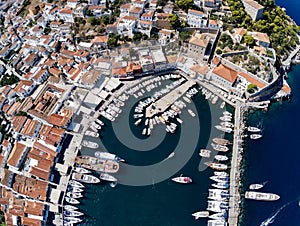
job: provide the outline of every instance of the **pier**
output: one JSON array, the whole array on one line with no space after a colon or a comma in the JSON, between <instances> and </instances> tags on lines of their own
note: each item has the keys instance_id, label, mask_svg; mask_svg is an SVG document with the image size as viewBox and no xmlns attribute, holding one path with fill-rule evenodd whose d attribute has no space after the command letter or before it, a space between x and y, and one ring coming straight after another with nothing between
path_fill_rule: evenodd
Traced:
<instances>
[{"instance_id":1,"label":"pier","mask_svg":"<svg viewBox=\"0 0 300 226\"><path fill-rule=\"evenodd\" d=\"M161 98L151 105L146 108L146 112L145 116L150 118L159 113L161 113L163 112L169 107L178 99L186 93L189 88L196 84L194 81L188 80L188 81L179 86Z\"/></svg>"},{"instance_id":2,"label":"pier","mask_svg":"<svg viewBox=\"0 0 300 226\"><path fill-rule=\"evenodd\" d=\"M240 212L240 192L241 164L241 160L242 158L240 150L240 144L242 141L242 134L244 130L243 117L244 109L242 104L237 102L235 110L234 126L235 124L233 141L232 156L231 164L230 179L230 194L229 205L228 224L231 226L237 226L238 224L238 219Z\"/></svg>"}]
</instances>

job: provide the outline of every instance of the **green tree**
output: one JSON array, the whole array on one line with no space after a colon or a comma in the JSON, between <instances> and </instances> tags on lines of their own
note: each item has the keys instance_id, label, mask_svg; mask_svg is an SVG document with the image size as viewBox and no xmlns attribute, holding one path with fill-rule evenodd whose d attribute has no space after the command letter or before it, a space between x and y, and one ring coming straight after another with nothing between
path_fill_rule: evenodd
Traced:
<instances>
[{"instance_id":1,"label":"green tree","mask_svg":"<svg viewBox=\"0 0 300 226\"><path fill-rule=\"evenodd\" d=\"M179 37L183 40L186 40L190 38L192 34L192 32L190 31L183 31L179 33Z\"/></svg>"},{"instance_id":2,"label":"green tree","mask_svg":"<svg viewBox=\"0 0 300 226\"><path fill-rule=\"evenodd\" d=\"M253 84L249 84L247 87L247 92L250 93L254 93L257 88L257 85Z\"/></svg>"},{"instance_id":3,"label":"green tree","mask_svg":"<svg viewBox=\"0 0 300 226\"><path fill-rule=\"evenodd\" d=\"M175 4L178 8L183 10L187 12L188 10L189 9L193 7L194 5L194 4L193 0L176 0L175 3Z\"/></svg>"},{"instance_id":4,"label":"green tree","mask_svg":"<svg viewBox=\"0 0 300 226\"><path fill-rule=\"evenodd\" d=\"M177 15L175 14L170 14L168 18L170 23L173 28L177 28L180 27L180 21Z\"/></svg>"},{"instance_id":5,"label":"green tree","mask_svg":"<svg viewBox=\"0 0 300 226\"><path fill-rule=\"evenodd\" d=\"M246 34L243 36L243 41L246 45L251 46L253 46L255 42L254 38L250 35Z\"/></svg>"},{"instance_id":6,"label":"green tree","mask_svg":"<svg viewBox=\"0 0 300 226\"><path fill-rule=\"evenodd\" d=\"M140 41L142 38L142 33L138 32L139 33L135 33L133 37L133 41Z\"/></svg>"}]
</instances>

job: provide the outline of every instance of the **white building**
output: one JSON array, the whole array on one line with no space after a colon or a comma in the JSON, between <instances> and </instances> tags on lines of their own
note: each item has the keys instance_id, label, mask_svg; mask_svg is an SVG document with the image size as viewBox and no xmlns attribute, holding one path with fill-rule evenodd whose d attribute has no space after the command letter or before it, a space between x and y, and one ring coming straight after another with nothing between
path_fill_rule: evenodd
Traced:
<instances>
[{"instance_id":1,"label":"white building","mask_svg":"<svg viewBox=\"0 0 300 226\"><path fill-rule=\"evenodd\" d=\"M80 2L80 0L67 0L67 6L71 8L76 8L76 7Z\"/></svg>"},{"instance_id":2,"label":"white building","mask_svg":"<svg viewBox=\"0 0 300 226\"><path fill-rule=\"evenodd\" d=\"M121 18L119 22L117 27L118 33L118 34L130 37L131 38L133 37L133 33L135 26L136 28L137 21L135 17L126 16L122 18Z\"/></svg>"},{"instance_id":3,"label":"white building","mask_svg":"<svg viewBox=\"0 0 300 226\"><path fill-rule=\"evenodd\" d=\"M60 19L65 20L63 21L68 22L73 23L74 21L73 10L69 8L65 8L61 10L60 9L59 15Z\"/></svg>"},{"instance_id":4,"label":"white building","mask_svg":"<svg viewBox=\"0 0 300 226\"><path fill-rule=\"evenodd\" d=\"M201 11L190 9L188 11L188 24L192 27L198 27L196 28L202 27L206 27L208 22L207 15Z\"/></svg>"},{"instance_id":5,"label":"white building","mask_svg":"<svg viewBox=\"0 0 300 226\"><path fill-rule=\"evenodd\" d=\"M221 64L216 67L213 70L211 74L211 78L212 82L220 88L226 90L226 91L230 91L238 77L238 73L234 70L222 64Z\"/></svg>"},{"instance_id":6,"label":"white building","mask_svg":"<svg viewBox=\"0 0 300 226\"><path fill-rule=\"evenodd\" d=\"M263 16L264 7L255 1L251 0L247 0L243 1L243 2L245 9L245 11L249 14L254 21L261 19Z\"/></svg>"}]
</instances>

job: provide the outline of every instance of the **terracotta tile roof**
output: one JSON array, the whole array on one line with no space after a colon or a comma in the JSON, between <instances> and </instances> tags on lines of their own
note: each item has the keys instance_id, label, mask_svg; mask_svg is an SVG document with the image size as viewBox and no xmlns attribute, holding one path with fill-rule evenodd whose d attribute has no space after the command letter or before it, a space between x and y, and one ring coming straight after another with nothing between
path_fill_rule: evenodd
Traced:
<instances>
[{"instance_id":1,"label":"terracotta tile roof","mask_svg":"<svg viewBox=\"0 0 300 226\"><path fill-rule=\"evenodd\" d=\"M249 82L253 84L257 85L257 87L261 89L267 86L267 83L265 83L255 78L249 74L242 72L240 72L239 75L243 77Z\"/></svg>"},{"instance_id":2,"label":"terracotta tile roof","mask_svg":"<svg viewBox=\"0 0 300 226\"><path fill-rule=\"evenodd\" d=\"M21 133L26 136L33 137L33 136L37 129L40 123L36 120L28 119L27 120L24 125L20 133Z\"/></svg>"},{"instance_id":3,"label":"terracotta tile roof","mask_svg":"<svg viewBox=\"0 0 300 226\"><path fill-rule=\"evenodd\" d=\"M265 33L257 32L253 32L252 35L254 39L258 40L263 42L270 43L270 41L269 36Z\"/></svg>"},{"instance_id":4,"label":"terracotta tile roof","mask_svg":"<svg viewBox=\"0 0 300 226\"><path fill-rule=\"evenodd\" d=\"M188 13L189 13L201 15L205 14L201 11L190 9L189 8Z\"/></svg>"},{"instance_id":5,"label":"terracotta tile roof","mask_svg":"<svg viewBox=\"0 0 300 226\"><path fill-rule=\"evenodd\" d=\"M91 42L94 43L107 43L108 39L108 37L106 36L95 36L92 40Z\"/></svg>"},{"instance_id":6,"label":"terracotta tile roof","mask_svg":"<svg viewBox=\"0 0 300 226\"><path fill-rule=\"evenodd\" d=\"M121 18L121 20L124 19L125 20L129 20L136 21L136 17L130 16L125 16Z\"/></svg>"},{"instance_id":7,"label":"terracotta tile roof","mask_svg":"<svg viewBox=\"0 0 300 226\"><path fill-rule=\"evenodd\" d=\"M130 9L131 5L132 4L124 4L120 6L120 9Z\"/></svg>"},{"instance_id":8,"label":"terracotta tile roof","mask_svg":"<svg viewBox=\"0 0 300 226\"><path fill-rule=\"evenodd\" d=\"M138 7L134 7L130 9L129 12L132 13L140 13L144 10L142 8Z\"/></svg>"},{"instance_id":9,"label":"terracotta tile roof","mask_svg":"<svg viewBox=\"0 0 300 226\"><path fill-rule=\"evenodd\" d=\"M234 83L238 77L238 73L234 70L222 64L220 64L220 65L216 67L213 69L213 73L217 75L230 82L230 83Z\"/></svg>"},{"instance_id":10,"label":"terracotta tile roof","mask_svg":"<svg viewBox=\"0 0 300 226\"><path fill-rule=\"evenodd\" d=\"M47 125L43 124L39 132L39 138L45 141L45 142L54 146L57 146L59 142L60 142L65 131L64 129L57 128Z\"/></svg>"},{"instance_id":11,"label":"terracotta tile roof","mask_svg":"<svg viewBox=\"0 0 300 226\"><path fill-rule=\"evenodd\" d=\"M55 61L55 60L49 58L45 61L44 65L49 66L47 67L52 67L54 65Z\"/></svg>"},{"instance_id":12,"label":"terracotta tile roof","mask_svg":"<svg viewBox=\"0 0 300 226\"><path fill-rule=\"evenodd\" d=\"M60 11L59 13L62 14L73 14L73 10L67 7L61 10Z\"/></svg>"},{"instance_id":13,"label":"terracotta tile roof","mask_svg":"<svg viewBox=\"0 0 300 226\"><path fill-rule=\"evenodd\" d=\"M126 76L127 75L126 71L126 67L122 67L120 68L113 68L112 71L112 75L115 76Z\"/></svg>"},{"instance_id":14,"label":"terracotta tile roof","mask_svg":"<svg viewBox=\"0 0 300 226\"><path fill-rule=\"evenodd\" d=\"M26 146L25 145L18 142L16 142L11 152L7 161L7 165L8 164L12 166L17 167L18 162L26 149Z\"/></svg>"},{"instance_id":15,"label":"terracotta tile roof","mask_svg":"<svg viewBox=\"0 0 300 226\"><path fill-rule=\"evenodd\" d=\"M14 102L6 113L8 115L13 115L17 113L20 109L22 103L20 102Z\"/></svg>"},{"instance_id":16,"label":"terracotta tile roof","mask_svg":"<svg viewBox=\"0 0 300 226\"><path fill-rule=\"evenodd\" d=\"M220 58L216 56L215 56L213 60L212 59L212 64L217 65L221 62Z\"/></svg>"},{"instance_id":17,"label":"terracotta tile roof","mask_svg":"<svg viewBox=\"0 0 300 226\"><path fill-rule=\"evenodd\" d=\"M27 217L22 217L21 220L22 225L35 226L41 226L42 224L42 222L38 219L31 218Z\"/></svg>"},{"instance_id":18,"label":"terracotta tile roof","mask_svg":"<svg viewBox=\"0 0 300 226\"><path fill-rule=\"evenodd\" d=\"M138 23L141 24L152 25L153 23L153 21L149 21L139 20Z\"/></svg>"},{"instance_id":19,"label":"terracotta tile roof","mask_svg":"<svg viewBox=\"0 0 300 226\"><path fill-rule=\"evenodd\" d=\"M63 72L61 70L56 67L53 67L49 69L49 73L57 77L59 77L59 75Z\"/></svg>"},{"instance_id":20,"label":"terracotta tile roof","mask_svg":"<svg viewBox=\"0 0 300 226\"><path fill-rule=\"evenodd\" d=\"M242 37L243 35L247 33L247 30L244 28L236 28L238 29L233 29L235 30L235 34L236 34Z\"/></svg>"},{"instance_id":21,"label":"terracotta tile roof","mask_svg":"<svg viewBox=\"0 0 300 226\"><path fill-rule=\"evenodd\" d=\"M15 132L20 132L22 130L23 126L25 123L27 119L27 117L25 116L12 116L11 119L12 127Z\"/></svg>"},{"instance_id":22,"label":"terracotta tile roof","mask_svg":"<svg viewBox=\"0 0 300 226\"><path fill-rule=\"evenodd\" d=\"M29 87L33 85L33 81L27 80L21 80L18 84L14 89L16 92L22 92L26 86Z\"/></svg>"},{"instance_id":23,"label":"terracotta tile roof","mask_svg":"<svg viewBox=\"0 0 300 226\"><path fill-rule=\"evenodd\" d=\"M282 88L282 89L285 93L290 94L291 92L291 88L285 84L284 84Z\"/></svg>"},{"instance_id":24,"label":"terracotta tile roof","mask_svg":"<svg viewBox=\"0 0 300 226\"><path fill-rule=\"evenodd\" d=\"M192 36L189 41L189 44L191 44L202 47L202 48L206 48L208 44L210 39L209 36L208 36L204 34L201 34L197 36Z\"/></svg>"},{"instance_id":25,"label":"terracotta tile roof","mask_svg":"<svg viewBox=\"0 0 300 226\"><path fill-rule=\"evenodd\" d=\"M147 13L143 13L141 16L142 17L153 17L154 15L154 13L155 12L151 11Z\"/></svg>"},{"instance_id":26,"label":"terracotta tile roof","mask_svg":"<svg viewBox=\"0 0 300 226\"><path fill-rule=\"evenodd\" d=\"M252 7L258 10L261 9L265 8L257 2L252 0L245 0L246 4L247 3Z\"/></svg>"},{"instance_id":27,"label":"terracotta tile roof","mask_svg":"<svg viewBox=\"0 0 300 226\"><path fill-rule=\"evenodd\" d=\"M192 67L191 66L191 70L199 73L202 75L208 74L206 73L209 71L209 67L207 65L203 66L201 66L197 64L195 65Z\"/></svg>"}]
</instances>

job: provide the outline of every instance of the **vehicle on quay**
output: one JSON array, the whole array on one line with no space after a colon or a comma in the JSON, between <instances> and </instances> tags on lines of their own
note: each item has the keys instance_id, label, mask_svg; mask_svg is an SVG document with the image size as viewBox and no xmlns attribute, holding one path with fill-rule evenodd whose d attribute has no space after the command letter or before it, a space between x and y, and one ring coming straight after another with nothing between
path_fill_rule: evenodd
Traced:
<instances>
[{"instance_id":1,"label":"vehicle on quay","mask_svg":"<svg viewBox=\"0 0 300 226\"><path fill-rule=\"evenodd\" d=\"M205 218L209 216L209 211L199 211L194 213L191 215L195 217L195 221L196 220L200 218Z\"/></svg>"},{"instance_id":2,"label":"vehicle on quay","mask_svg":"<svg viewBox=\"0 0 300 226\"><path fill-rule=\"evenodd\" d=\"M190 177L182 176L181 174L181 176L173 178L172 177L172 181L177 182L175 183L180 183L185 184L192 183L192 179Z\"/></svg>"},{"instance_id":3,"label":"vehicle on quay","mask_svg":"<svg viewBox=\"0 0 300 226\"><path fill-rule=\"evenodd\" d=\"M258 192L254 191L246 191L245 196L246 199L250 199L262 201L275 201L279 199L280 197L279 195L271 193Z\"/></svg>"}]
</instances>

